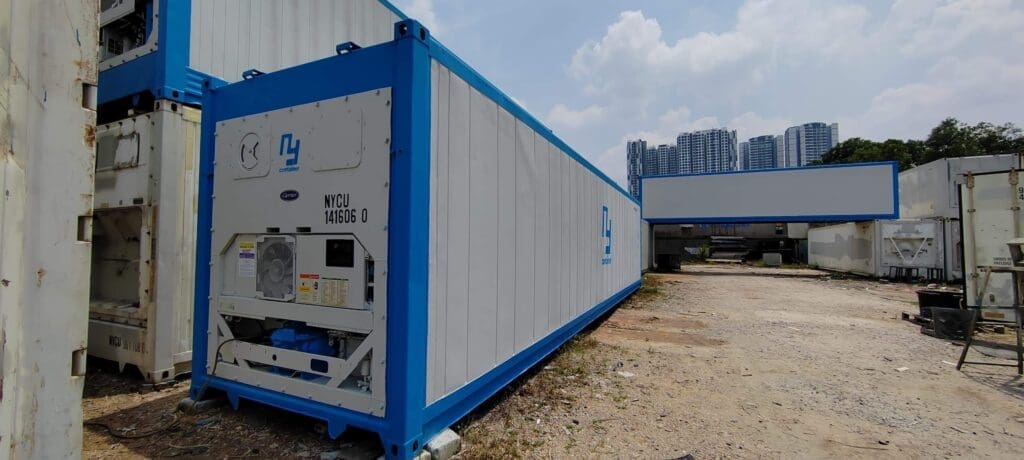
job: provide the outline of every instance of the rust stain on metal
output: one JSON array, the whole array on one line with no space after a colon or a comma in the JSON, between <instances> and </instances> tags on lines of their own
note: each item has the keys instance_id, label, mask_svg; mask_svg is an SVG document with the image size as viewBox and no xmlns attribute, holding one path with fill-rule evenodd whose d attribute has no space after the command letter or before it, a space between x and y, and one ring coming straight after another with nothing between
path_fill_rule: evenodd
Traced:
<instances>
[{"instance_id":1,"label":"rust stain on metal","mask_svg":"<svg viewBox=\"0 0 1024 460\"><path fill-rule=\"evenodd\" d=\"M91 148L94 148L96 139L96 127L93 125L86 125L84 131L84 140L86 145Z\"/></svg>"},{"instance_id":2,"label":"rust stain on metal","mask_svg":"<svg viewBox=\"0 0 1024 460\"><path fill-rule=\"evenodd\" d=\"M37 287L41 287L43 279L46 273L45 269L41 268L39 269L38 269L36 274L37 276Z\"/></svg>"}]
</instances>

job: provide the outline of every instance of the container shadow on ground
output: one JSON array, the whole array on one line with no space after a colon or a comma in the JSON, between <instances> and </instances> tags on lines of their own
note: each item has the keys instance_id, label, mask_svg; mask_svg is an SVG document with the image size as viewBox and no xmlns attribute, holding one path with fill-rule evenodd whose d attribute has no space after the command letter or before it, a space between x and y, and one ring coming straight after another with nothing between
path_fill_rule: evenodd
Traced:
<instances>
[{"instance_id":1,"label":"container shadow on ground","mask_svg":"<svg viewBox=\"0 0 1024 460\"><path fill-rule=\"evenodd\" d=\"M237 412L226 405L198 414L186 414L177 410L177 404L187 395L188 381L159 392L159 396L142 391L142 382L124 375L97 373L89 376L87 398L90 403L124 406L105 415L97 416L87 409L84 419L85 428L84 458L157 458L180 457L229 458L318 458L323 452L337 452L340 458L378 458L383 452L376 434L353 429L345 432L338 440L331 440L319 428L323 424L316 420L243 400ZM118 389L114 392L105 392L103 387L109 385ZM153 397L137 404L134 400Z\"/></svg>"},{"instance_id":2,"label":"container shadow on ground","mask_svg":"<svg viewBox=\"0 0 1024 460\"><path fill-rule=\"evenodd\" d=\"M1024 378L1015 372L1011 375L1004 373L999 373L986 370L986 366L982 366L966 364L962 371L963 375L971 380L1024 402ZM969 355L968 360L1001 363L1013 363L1013 361L1000 360L995 358L973 356Z\"/></svg>"}]
</instances>

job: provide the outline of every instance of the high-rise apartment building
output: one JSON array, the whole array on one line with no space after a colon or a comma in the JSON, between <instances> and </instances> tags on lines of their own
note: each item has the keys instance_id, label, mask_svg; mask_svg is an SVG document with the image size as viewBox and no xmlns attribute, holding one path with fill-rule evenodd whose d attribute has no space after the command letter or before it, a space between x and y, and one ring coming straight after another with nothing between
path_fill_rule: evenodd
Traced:
<instances>
[{"instance_id":1,"label":"high-rise apartment building","mask_svg":"<svg viewBox=\"0 0 1024 460\"><path fill-rule=\"evenodd\" d=\"M785 168L790 166L786 163L785 143L785 138L783 134L775 136L776 151L777 155L776 164L778 168Z\"/></svg>"},{"instance_id":2,"label":"high-rise apartment building","mask_svg":"<svg viewBox=\"0 0 1024 460\"><path fill-rule=\"evenodd\" d=\"M639 197L639 179L642 172L642 163L643 157L647 150L646 141L642 140L627 141L627 166L629 193L635 197Z\"/></svg>"},{"instance_id":3,"label":"high-rise apartment building","mask_svg":"<svg viewBox=\"0 0 1024 460\"><path fill-rule=\"evenodd\" d=\"M647 141L640 139L627 141L626 145L629 192L635 197L640 198L640 176L659 176L680 174L725 172L735 170L737 166L737 154L736 133L723 128L680 134L676 140L676 144L662 144L655 147L648 147Z\"/></svg>"},{"instance_id":4,"label":"high-rise apartment building","mask_svg":"<svg viewBox=\"0 0 1024 460\"><path fill-rule=\"evenodd\" d=\"M695 174L716 173L736 170L737 161L737 151L736 132L721 128L679 134L677 138L677 145L681 163L688 161L689 167L688 173ZM682 170L684 165L680 165Z\"/></svg>"},{"instance_id":5,"label":"high-rise apartment building","mask_svg":"<svg viewBox=\"0 0 1024 460\"><path fill-rule=\"evenodd\" d=\"M838 122L827 125L821 122L814 122L788 128L784 136L784 145L787 167L805 166L821 159L822 156L838 144L839 140Z\"/></svg>"},{"instance_id":6,"label":"high-rise apartment building","mask_svg":"<svg viewBox=\"0 0 1024 460\"><path fill-rule=\"evenodd\" d=\"M778 155L776 145L776 136L767 135L751 138L748 143L748 157L747 161L748 165L747 169L751 170L776 168Z\"/></svg>"},{"instance_id":7,"label":"high-rise apartment building","mask_svg":"<svg viewBox=\"0 0 1024 460\"><path fill-rule=\"evenodd\" d=\"M740 142L739 145L739 150L738 169L743 170L750 170L750 142Z\"/></svg>"}]
</instances>

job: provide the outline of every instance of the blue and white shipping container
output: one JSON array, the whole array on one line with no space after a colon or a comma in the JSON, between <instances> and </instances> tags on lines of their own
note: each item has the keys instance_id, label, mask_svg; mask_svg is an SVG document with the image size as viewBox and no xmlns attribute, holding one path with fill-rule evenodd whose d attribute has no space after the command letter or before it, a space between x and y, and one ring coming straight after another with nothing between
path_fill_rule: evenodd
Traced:
<instances>
[{"instance_id":1,"label":"blue and white shipping container","mask_svg":"<svg viewBox=\"0 0 1024 460\"><path fill-rule=\"evenodd\" d=\"M453 424L640 287L642 263L640 205L630 195L432 37L418 22L407 20L395 24L393 41L365 48L339 47L339 55L204 92L202 149L192 398L212 389L223 391L235 408L243 398L324 420L332 437L353 426L378 433L389 457L411 457L433 436Z\"/></svg>"},{"instance_id":2,"label":"blue and white shipping container","mask_svg":"<svg viewBox=\"0 0 1024 460\"><path fill-rule=\"evenodd\" d=\"M200 110L199 104L204 82L240 81L245 70L256 68L269 72L331 55L336 43L351 42L366 46L391 40L394 23L405 17L386 0L251 1L247 0L105 0L100 3L100 48L95 213L89 320L89 354L135 367L146 381L163 382L189 371L191 359L197 182Z\"/></svg>"}]
</instances>

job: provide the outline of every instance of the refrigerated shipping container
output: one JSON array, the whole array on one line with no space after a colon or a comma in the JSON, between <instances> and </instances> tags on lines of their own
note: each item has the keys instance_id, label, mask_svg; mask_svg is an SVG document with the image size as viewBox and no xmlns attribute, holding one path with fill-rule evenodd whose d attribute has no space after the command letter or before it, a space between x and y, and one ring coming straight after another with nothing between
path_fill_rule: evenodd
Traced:
<instances>
[{"instance_id":1,"label":"refrigerated shipping container","mask_svg":"<svg viewBox=\"0 0 1024 460\"><path fill-rule=\"evenodd\" d=\"M968 175L961 186L964 259L964 299L968 307L982 308L982 319L1013 321L1014 292L1012 274L1005 272L992 272L991 269L1005 269L1015 266L1008 243L1021 238L1024 220L1020 208L1024 195L1024 187L1021 183L1019 170Z\"/></svg>"},{"instance_id":2,"label":"refrigerated shipping container","mask_svg":"<svg viewBox=\"0 0 1024 460\"><path fill-rule=\"evenodd\" d=\"M905 218L931 218L960 219L959 187L964 182L964 174L969 173L975 174L996 171L1004 171L1018 166L1017 156L1010 154L953 158L947 158L938 160L901 172L899 176L900 202L900 217Z\"/></svg>"},{"instance_id":3,"label":"refrigerated shipping container","mask_svg":"<svg viewBox=\"0 0 1024 460\"><path fill-rule=\"evenodd\" d=\"M196 170L199 136L199 96L205 81L219 86L223 80L238 81L246 69L274 70L330 55L339 43L350 42L365 46L390 40L394 23L405 16L385 0L349 0L338 2L253 2L234 0L207 2L184 0L113 0L102 2L99 106L98 159L96 174L97 208L91 292L89 354L137 368L148 382L164 382L189 370L191 357L191 324L195 250Z\"/></svg>"},{"instance_id":4,"label":"refrigerated shipping container","mask_svg":"<svg viewBox=\"0 0 1024 460\"><path fill-rule=\"evenodd\" d=\"M641 286L642 236L639 203L513 101L430 36L415 20L396 23L393 41L207 91L204 100L192 398L212 388L224 392L235 407L243 398L324 420L332 438L350 426L378 432L389 457L410 457L429 439L471 411Z\"/></svg>"},{"instance_id":5,"label":"refrigerated shipping container","mask_svg":"<svg viewBox=\"0 0 1024 460\"><path fill-rule=\"evenodd\" d=\"M100 105L148 92L153 98L191 103L198 102L206 75L232 82L241 80L243 72L254 68L264 73L330 56L336 45L348 42L361 46L369 46L391 40L393 23L407 18L387 0L299 1L268 1L230 0L206 1L178 0L103 0L101 18Z\"/></svg>"},{"instance_id":6,"label":"refrigerated shipping container","mask_svg":"<svg viewBox=\"0 0 1024 460\"><path fill-rule=\"evenodd\" d=\"M0 204L0 458L27 459L80 458L82 445L82 396L85 374L92 193L93 145L95 141L96 57L98 3L94 0L85 1L32 0L0 3L0 189L4 192Z\"/></svg>"},{"instance_id":7,"label":"refrigerated shipping container","mask_svg":"<svg viewBox=\"0 0 1024 460\"><path fill-rule=\"evenodd\" d=\"M941 278L945 265L943 246L943 226L941 220L929 219L905 219L846 223L808 229L808 260L810 265L829 270L869 276L885 277L896 276L896 269L903 268L917 269L915 274L922 277Z\"/></svg>"},{"instance_id":8,"label":"refrigerated shipping container","mask_svg":"<svg viewBox=\"0 0 1024 460\"><path fill-rule=\"evenodd\" d=\"M200 111L172 101L160 100L155 103L152 112L100 126L97 132L92 266L89 323L89 351L91 355L136 367L148 382L161 382L190 371L195 262L196 207Z\"/></svg>"}]
</instances>

